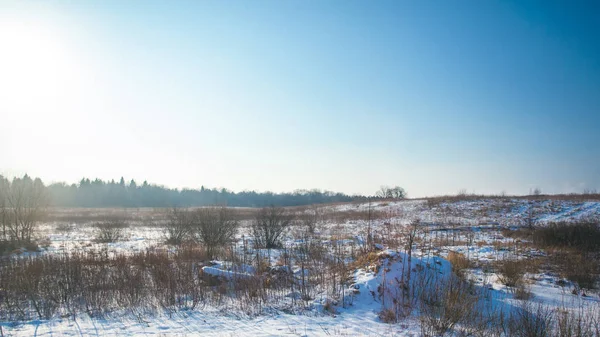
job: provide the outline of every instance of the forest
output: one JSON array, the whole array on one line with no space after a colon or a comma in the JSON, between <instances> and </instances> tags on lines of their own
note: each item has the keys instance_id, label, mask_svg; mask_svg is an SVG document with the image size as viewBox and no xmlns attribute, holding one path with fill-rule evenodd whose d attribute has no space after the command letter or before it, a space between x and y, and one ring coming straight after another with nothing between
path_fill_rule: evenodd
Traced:
<instances>
[{"instance_id":1,"label":"forest","mask_svg":"<svg viewBox=\"0 0 600 337\"><path fill-rule=\"evenodd\" d=\"M248 191L235 192L224 188L207 188L203 186L199 189L176 189L154 184L150 184L146 181L140 184L133 180L127 182L122 177L118 182L84 178L77 184L55 183L45 186L42 181L36 178L37 184L44 187L51 206L62 207L188 207L214 205L225 205L233 207L260 207L272 205L281 206L296 206L313 204L364 201L368 199L378 199L386 196L370 197L362 195L349 195L342 193L315 189L309 190L296 190L292 192L283 193ZM34 179L26 175L21 178L14 178L11 183L8 179L0 176L1 184L5 186L9 186L15 183L29 185L34 183Z\"/></svg>"}]
</instances>

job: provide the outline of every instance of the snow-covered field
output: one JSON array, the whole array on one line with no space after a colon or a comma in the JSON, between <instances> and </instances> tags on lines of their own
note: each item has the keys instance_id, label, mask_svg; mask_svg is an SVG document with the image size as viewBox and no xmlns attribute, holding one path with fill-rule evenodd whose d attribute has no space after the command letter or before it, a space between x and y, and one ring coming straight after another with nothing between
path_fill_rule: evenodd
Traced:
<instances>
[{"instance_id":1,"label":"snow-covered field","mask_svg":"<svg viewBox=\"0 0 600 337\"><path fill-rule=\"evenodd\" d=\"M251 313L236 309L235 305L200 305L192 310L140 309L115 310L101 317L91 317L87 314L59 315L47 320L32 320L16 322L0 322L4 336L196 336L358 336L421 336L418 308L413 308L407 316L392 324L383 322L379 316L382 309L395 307L404 295L401 289L407 269L414 271L410 289L421 289L424 283L416 283L432 275L445 278L452 274L450 263L445 259L450 252L460 253L477 263L465 272L473 287L489 298L488 306L510 311L519 306L522 301L515 299L514 290L502 284L494 272L481 267L484 263L509 259L528 259L544 254L524 242L503 236L502 231L532 224L541 225L551 222L567 222L588 219L600 220L600 201L578 202L574 201L509 199L494 198L481 200L438 202L414 200L319 206L317 210L321 215L314 238L330 255L352 271L347 275L333 275L334 291L325 286L315 287L306 301L295 300L298 292L291 291ZM124 231L124 240L110 243L94 242L95 228L89 223L54 222L41 225L38 235L45 243L39 253L16 252L9 258L21 258L32 255L57 254L86 251L103 252L114 255L157 250L177 251L177 247L164 245L164 226L142 214L139 221L133 221ZM532 295L528 303L545 305L554 310L565 310L600 313L600 298L595 290L583 295L572 291L574 285L553 273L540 268L539 272L525 274L527 286ZM253 250L248 226L250 219L242 222L237 243L231 248L242 256L267 256L271 268L286 268L282 260L304 244L300 226L293 226L283 239L285 249ZM225 257L202 267L204 273L241 282L258 274L252 263L232 262ZM415 220L421 221L409 264L403 236ZM318 269L302 270L298 258L291 257L289 263L293 280L298 281L309 273L319 273ZM367 243L368 232L376 249L363 264L354 264ZM296 301L304 304L294 307Z\"/></svg>"}]
</instances>

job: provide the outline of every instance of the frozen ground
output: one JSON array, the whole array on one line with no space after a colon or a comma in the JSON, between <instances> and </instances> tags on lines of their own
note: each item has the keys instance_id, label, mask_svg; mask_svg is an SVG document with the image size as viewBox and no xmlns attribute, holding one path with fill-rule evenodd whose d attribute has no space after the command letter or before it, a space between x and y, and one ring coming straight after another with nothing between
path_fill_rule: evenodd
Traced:
<instances>
[{"instance_id":1,"label":"frozen ground","mask_svg":"<svg viewBox=\"0 0 600 337\"><path fill-rule=\"evenodd\" d=\"M570 221L589 218L600 219L600 201L583 202L548 200L531 201L519 199L490 199L482 200L431 203L425 200L416 200L323 206L319 212L329 215L322 219L317 232L324 246L338 244L350 250L365 243L366 227L370 225L374 237L378 238L378 247L392 249L385 252L389 269L384 276L383 270L357 269L352 276L352 285L346 290L345 305L337 305L332 313L323 309L323 298L315 299L308 310L298 314L290 314L274 308L257 317L249 317L234 310L206 307L191 311L139 313L131 310L116 312L102 318L91 318L86 315L57 318L48 321L0 322L4 336L259 336L420 336L419 322L414 318L408 318L395 324L387 324L380 321L378 315L382 308L382 298L374 296L381 284L400 276L405 267L400 261L404 256L399 244L389 240L390 228L401 229L418 218L440 236L428 246L424 245L415 250L412 266L432 264L433 259L438 259L443 273L449 273L447 261L443 260L449 251L459 252L479 261L496 260L509 255L513 258L522 258L538 253L532 250L504 250L503 246L515 245L515 241L501 236L499 229L523 226L530 222L541 224L554 221ZM103 251L115 253L141 251L154 247L173 249L164 245L163 227L149 221L134 224L125 229L125 240L106 244L93 242L94 229L88 222L74 223L58 221L41 226L41 238L47 238L47 244L40 254L57 254L75 251ZM532 301L566 309L596 307L600 305L598 294L593 293L588 298L572 294L568 284L560 283L556 275L540 273L526 275L533 297ZM498 281L494 274L483 273L481 269L470 270L470 276L478 287L491 289L495 301L508 307L515 303L512 293ZM226 276L230 274L225 263L216 264L204 272ZM286 247L292 247L300 242L291 230L286 239ZM280 252L272 251L271 264L277 263ZM241 235L248 237L248 228L241 228L239 246L243 244ZM453 229L452 240L459 241L449 244L448 228ZM13 257L29 255L17 252Z\"/></svg>"}]
</instances>

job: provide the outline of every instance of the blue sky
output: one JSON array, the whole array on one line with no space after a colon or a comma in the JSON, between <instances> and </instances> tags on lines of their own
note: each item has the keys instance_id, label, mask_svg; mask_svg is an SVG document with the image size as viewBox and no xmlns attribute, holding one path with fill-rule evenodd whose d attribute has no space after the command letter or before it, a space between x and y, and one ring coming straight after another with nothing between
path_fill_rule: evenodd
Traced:
<instances>
[{"instance_id":1,"label":"blue sky","mask_svg":"<svg viewBox=\"0 0 600 337\"><path fill-rule=\"evenodd\" d=\"M552 193L600 189L600 5L593 1L236 1L32 1L28 2L0 0L0 43L9 51L0 57L0 115L8 122L0 124L0 171L7 175L28 172L45 180L75 182L83 176L110 179L123 176L178 187L214 187L282 191L308 187L371 195L381 185L401 185L413 196L452 194L462 189L478 193L527 193L533 186Z\"/></svg>"}]
</instances>

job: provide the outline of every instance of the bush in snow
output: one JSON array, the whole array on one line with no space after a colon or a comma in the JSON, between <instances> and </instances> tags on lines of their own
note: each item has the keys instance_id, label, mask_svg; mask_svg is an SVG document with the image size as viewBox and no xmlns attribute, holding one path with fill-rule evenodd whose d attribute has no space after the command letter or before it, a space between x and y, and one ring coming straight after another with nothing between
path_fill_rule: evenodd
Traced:
<instances>
[{"instance_id":1,"label":"bush in snow","mask_svg":"<svg viewBox=\"0 0 600 337\"><path fill-rule=\"evenodd\" d=\"M521 306L512 311L508 320L508 336L521 337L546 337L555 336L553 325L555 320L554 312L552 308L543 304L533 305L528 302L524 302Z\"/></svg>"},{"instance_id":2,"label":"bush in snow","mask_svg":"<svg viewBox=\"0 0 600 337\"><path fill-rule=\"evenodd\" d=\"M194 232L193 228L194 220L194 214L190 211L177 208L172 208L168 215L168 221L165 228L166 243L178 245L187 242L192 241Z\"/></svg>"},{"instance_id":3,"label":"bush in snow","mask_svg":"<svg viewBox=\"0 0 600 337\"><path fill-rule=\"evenodd\" d=\"M452 265L452 269L457 275L462 276L464 273L465 269L470 268L471 263L470 262L465 256L464 254L455 252L451 250L448 254L447 259L451 264Z\"/></svg>"},{"instance_id":4,"label":"bush in snow","mask_svg":"<svg viewBox=\"0 0 600 337\"><path fill-rule=\"evenodd\" d=\"M499 263L497 267L498 274L498 278L500 282L509 287L516 287L522 283L523 277L526 272L527 265L525 261L519 260L504 260Z\"/></svg>"},{"instance_id":5,"label":"bush in snow","mask_svg":"<svg viewBox=\"0 0 600 337\"><path fill-rule=\"evenodd\" d=\"M121 241L125 239L124 229L128 227L127 223L119 221L115 221L111 222L105 222L97 223L94 225L96 229L95 241L102 243L109 243Z\"/></svg>"},{"instance_id":6,"label":"bush in snow","mask_svg":"<svg viewBox=\"0 0 600 337\"><path fill-rule=\"evenodd\" d=\"M194 227L199 241L205 246L208 257L212 259L216 253L217 249L223 247L232 242L237 232L239 223L235 218L232 209L223 206L219 207L203 208L198 211L198 215L197 222Z\"/></svg>"},{"instance_id":7,"label":"bush in snow","mask_svg":"<svg viewBox=\"0 0 600 337\"><path fill-rule=\"evenodd\" d=\"M291 224L294 218L283 208L272 206L259 210L252 224L252 232L254 236L257 247L272 248L278 248L281 244L280 240L283 234Z\"/></svg>"},{"instance_id":8,"label":"bush in snow","mask_svg":"<svg viewBox=\"0 0 600 337\"><path fill-rule=\"evenodd\" d=\"M473 290L471 285L455 275L437 278L432 283L426 284L421 293L419 307L420 311L421 331L423 336L442 336L452 330L455 325L466 320L473 311L478 300L477 296L473 295Z\"/></svg>"}]
</instances>

